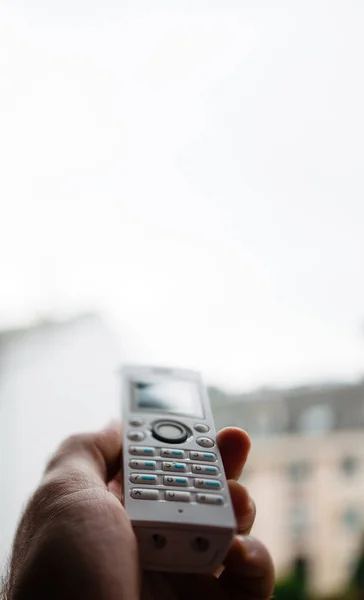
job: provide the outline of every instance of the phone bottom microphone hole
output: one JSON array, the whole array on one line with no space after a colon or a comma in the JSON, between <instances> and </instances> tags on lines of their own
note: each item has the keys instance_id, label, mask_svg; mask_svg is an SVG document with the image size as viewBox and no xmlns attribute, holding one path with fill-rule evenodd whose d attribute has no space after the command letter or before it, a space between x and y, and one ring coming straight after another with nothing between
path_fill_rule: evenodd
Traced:
<instances>
[{"instance_id":1,"label":"phone bottom microphone hole","mask_svg":"<svg viewBox=\"0 0 364 600\"><path fill-rule=\"evenodd\" d=\"M206 552L209 548L210 545L208 540L206 538L200 537L196 537L198 538L193 539L191 543L191 547L197 552L201 553Z\"/></svg>"},{"instance_id":2,"label":"phone bottom microphone hole","mask_svg":"<svg viewBox=\"0 0 364 600\"><path fill-rule=\"evenodd\" d=\"M167 542L166 538L162 535L158 534L153 534L152 537L152 543L155 549L160 549L164 548Z\"/></svg>"}]
</instances>

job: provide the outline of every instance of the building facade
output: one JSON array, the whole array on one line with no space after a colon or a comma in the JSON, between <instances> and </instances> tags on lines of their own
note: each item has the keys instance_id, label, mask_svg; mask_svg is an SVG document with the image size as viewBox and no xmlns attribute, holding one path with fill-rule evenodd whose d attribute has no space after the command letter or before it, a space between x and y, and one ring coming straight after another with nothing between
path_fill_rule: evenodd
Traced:
<instances>
[{"instance_id":1,"label":"building facade","mask_svg":"<svg viewBox=\"0 0 364 600\"><path fill-rule=\"evenodd\" d=\"M364 384L357 385L312 387L299 390L265 391L249 396L230 398L215 390L211 390L216 420L219 426L233 424L245 428L253 438L252 451L242 481L249 489L257 504L257 517L253 533L265 542L273 556L278 575L282 576L290 571L293 561L298 557L306 559L309 570L309 581L312 592L322 596L336 593L346 586L363 540L364 526Z\"/></svg>"},{"instance_id":2,"label":"building facade","mask_svg":"<svg viewBox=\"0 0 364 600\"><path fill-rule=\"evenodd\" d=\"M27 500L39 481L46 462L62 439L75 432L99 429L121 413L119 386L116 370L120 365L120 351L114 336L99 316L86 315L63 322L40 323L23 330L0 332L0 574L9 555L12 540L18 520Z\"/></svg>"}]
</instances>

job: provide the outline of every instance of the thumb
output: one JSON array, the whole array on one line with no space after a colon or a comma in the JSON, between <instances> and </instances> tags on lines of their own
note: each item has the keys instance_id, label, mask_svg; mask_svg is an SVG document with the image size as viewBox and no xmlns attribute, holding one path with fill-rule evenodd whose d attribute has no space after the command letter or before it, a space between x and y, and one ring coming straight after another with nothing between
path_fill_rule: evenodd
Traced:
<instances>
[{"instance_id":1,"label":"thumb","mask_svg":"<svg viewBox=\"0 0 364 600\"><path fill-rule=\"evenodd\" d=\"M121 435L121 423L115 422L98 432L72 435L63 442L50 460L45 471L43 483L55 478L60 479L74 477L78 479L83 478L85 487L106 487L107 483L113 479L120 469L122 444Z\"/></svg>"}]
</instances>

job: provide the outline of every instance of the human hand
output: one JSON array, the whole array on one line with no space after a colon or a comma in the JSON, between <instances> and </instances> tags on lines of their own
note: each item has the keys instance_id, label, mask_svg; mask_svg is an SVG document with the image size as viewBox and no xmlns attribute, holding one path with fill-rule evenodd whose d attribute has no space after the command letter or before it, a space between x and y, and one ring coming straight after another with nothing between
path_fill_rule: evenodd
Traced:
<instances>
[{"instance_id":1,"label":"human hand","mask_svg":"<svg viewBox=\"0 0 364 600\"><path fill-rule=\"evenodd\" d=\"M59 600L163 600L185 600L208 595L210 600L266 600L271 597L274 580L274 570L268 551L259 541L249 536L255 517L255 507L246 489L237 482L249 454L250 442L246 433L236 428L228 428L219 432L217 438L227 477L238 526L238 532L218 573L207 575L141 572L136 539L128 517L121 503L122 491L120 475L121 442L120 427L110 427L98 433L73 435L63 443L48 464L43 480L28 505L21 521L15 538L8 587L8 598L12 600L46 599Z\"/></svg>"}]
</instances>

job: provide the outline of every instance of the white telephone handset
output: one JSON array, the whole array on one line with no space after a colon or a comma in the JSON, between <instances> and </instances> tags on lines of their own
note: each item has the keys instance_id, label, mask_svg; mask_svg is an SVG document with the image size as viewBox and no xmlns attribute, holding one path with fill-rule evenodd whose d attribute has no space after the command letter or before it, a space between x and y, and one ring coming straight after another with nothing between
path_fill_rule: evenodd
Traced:
<instances>
[{"instance_id":1,"label":"white telephone handset","mask_svg":"<svg viewBox=\"0 0 364 600\"><path fill-rule=\"evenodd\" d=\"M124 506L131 520L138 541L141 560L144 569L181 572L210 572L222 562L235 532L235 520L221 457L216 442L216 433L207 393L197 372L167 368L132 366L123 368L123 448Z\"/></svg>"}]
</instances>

